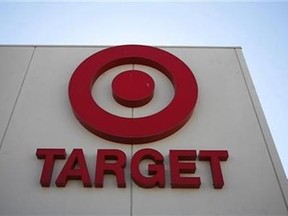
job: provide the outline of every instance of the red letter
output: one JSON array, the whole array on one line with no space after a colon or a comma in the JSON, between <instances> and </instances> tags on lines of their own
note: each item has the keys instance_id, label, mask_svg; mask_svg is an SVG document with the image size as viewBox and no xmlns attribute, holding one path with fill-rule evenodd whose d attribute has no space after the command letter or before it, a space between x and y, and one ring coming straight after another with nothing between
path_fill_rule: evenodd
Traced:
<instances>
[{"instance_id":1,"label":"red letter","mask_svg":"<svg viewBox=\"0 0 288 216\"><path fill-rule=\"evenodd\" d=\"M56 159L65 159L66 155L65 149L37 149L36 154L37 158L40 159L44 159L44 163L41 176L40 183L42 186L43 187L49 187L50 185L52 174L54 166L54 163Z\"/></svg>"},{"instance_id":2,"label":"red letter","mask_svg":"<svg viewBox=\"0 0 288 216\"><path fill-rule=\"evenodd\" d=\"M73 150L62 170L59 175L55 183L57 187L65 187L66 184L68 180L76 180L81 179L84 187L91 187L91 182L87 166L82 149L73 149ZM77 167L77 168L74 167L78 166Z\"/></svg>"},{"instance_id":3,"label":"red letter","mask_svg":"<svg viewBox=\"0 0 288 216\"><path fill-rule=\"evenodd\" d=\"M195 173L196 167L195 163L181 162L183 163L178 162L181 160L195 160L196 158L196 151L194 150L170 150L170 157L171 187L174 188L199 188L201 184L200 177L186 177L179 175L182 173Z\"/></svg>"},{"instance_id":4,"label":"red letter","mask_svg":"<svg viewBox=\"0 0 288 216\"><path fill-rule=\"evenodd\" d=\"M222 150L200 150L199 155L199 157L198 155L200 161L210 161L210 166L213 180L213 184L215 189L220 189L223 187L224 183L223 177L220 164L220 161L226 161L228 158L228 151L226 150L220 151Z\"/></svg>"},{"instance_id":5,"label":"red letter","mask_svg":"<svg viewBox=\"0 0 288 216\"><path fill-rule=\"evenodd\" d=\"M110 149L100 149L97 154L97 158L95 176L95 187L103 187L104 175L105 174L113 174L116 176L117 182L117 186L120 188L126 187L125 176L124 169L126 165L126 157L125 153L120 150L114 149L108 150ZM116 162L114 163L106 163L106 160L116 160Z\"/></svg>"},{"instance_id":6,"label":"red letter","mask_svg":"<svg viewBox=\"0 0 288 216\"><path fill-rule=\"evenodd\" d=\"M152 188L158 185L158 187L163 188L165 187L165 171L163 163L164 159L162 155L158 151L151 149L142 149L135 153L131 161L131 174L134 181L138 186L145 188ZM149 159L153 160L156 164L149 164L148 167L148 174L151 175L155 175L152 177L147 177L142 175L139 169L139 165L144 159Z\"/></svg>"}]
</instances>

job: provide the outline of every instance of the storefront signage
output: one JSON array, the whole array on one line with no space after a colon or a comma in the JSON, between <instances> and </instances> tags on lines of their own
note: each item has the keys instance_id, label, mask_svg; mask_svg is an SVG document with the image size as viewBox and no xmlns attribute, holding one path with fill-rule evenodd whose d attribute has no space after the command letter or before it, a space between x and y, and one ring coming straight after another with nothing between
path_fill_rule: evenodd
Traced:
<instances>
[{"instance_id":1,"label":"storefront signage","mask_svg":"<svg viewBox=\"0 0 288 216\"><path fill-rule=\"evenodd\" d=\"M72 109L76 117L83 126L91 132L100 137L117 143L128 144L140 144L152 142L165 138L179 130L190 119L198 98L198 89L196 80L192 72L187 65L178 58L170 53L157 48L139 45L125 45L108 48L94 54L82 62L73 73L69 85L69 97ZM94 83L97 78L111 68L126 64L139 64L155 68L169 78L174 87L175 95L170 104L158 113L146 117L136 118L119 117L104 110L94 101L91 91ZM115 176L118 188L126 188L125 176L127 159L126 153L118 149L97 149L95 172L95 177L93 181L88 170L84 153L82 149L73 149L65 163L55 182L57 187L65 187L68 180L82 180L84 188L94 186L100 188L104 187L104 175L111 174ZM221 189L224 183L220 162L228 160L228 150L200 150L197 154L197 150L170 150L169 156L170 178L170 184L172 188L199 188L201 184L201 178L193 175L196 169L196 161L208 161L210 165L212 180L214 188ZM120 104L127 107L139 107L148 103L153 97L155 84L152 78L143 71L135 70L128 70L121 73L114 78L111 86L114 99ZM144 148L136 152L131 158L130 165L131 177L137 185L144 188L165 187L165 170L164 156L157 150ZM66 159L66 152L64 148L56 149L46 148L48 149L37 149L36 154L38 159L44 160L40 182L43 187L50 187L55 161ZM153 162L148 165L146 176L140 171L140 163L147 159Z\"/></svg>"}]
</instances>

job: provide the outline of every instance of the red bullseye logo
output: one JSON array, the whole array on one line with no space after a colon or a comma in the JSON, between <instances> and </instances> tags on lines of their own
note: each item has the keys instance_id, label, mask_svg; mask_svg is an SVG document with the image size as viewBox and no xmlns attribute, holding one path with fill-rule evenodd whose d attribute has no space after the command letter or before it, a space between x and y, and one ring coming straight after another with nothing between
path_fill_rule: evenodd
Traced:
<instances>
[{"instance_id":1,"label":"red bullseye logo","mask_svg":"<svg viewBox=\"0 0 288 216\"><path fill-rule=\"evenodd\" d=\"M69 95L71 106L76 117L84 127L96 135L108 140L120 143L133 144L138 144L156 141L166 137L172 134L181 128L189 119L194 109L197 99L198 93L197 82L192 72L187 65L175 56L168 52L154 47L139 45L124 45L105 49L92 55L82 62L74 72L70 80L69 87ZM174 97L168 106L159 112L152 115L138 118L130 118L117 116L110 113L101 108L93 98L92 93L92 88L94 83L100 75L112 68L126 64L138 64L148 66L156 69L167 76L173 85L175 93ZM120 104L127 107L140 107L150 102L153 97L155 84L153 79L143 71L135 70L128 70L117 75L112 82L112 87L113 98Z\"/></svg>"}]
</instances>

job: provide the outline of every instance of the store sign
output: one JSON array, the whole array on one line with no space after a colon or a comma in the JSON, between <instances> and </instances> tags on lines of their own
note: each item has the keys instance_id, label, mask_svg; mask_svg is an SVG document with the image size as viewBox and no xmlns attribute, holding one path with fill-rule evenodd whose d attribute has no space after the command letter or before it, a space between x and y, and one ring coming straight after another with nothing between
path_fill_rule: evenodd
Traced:
<instances>
[{"instance_id":1,"label":"store sign","mask_svg":"<svg viewBox=\"0 0 288 216\"><path fill-rule=\"evenodd\" d=\"M131 176L134 182L139 186L145 188L151 188L156 187L165 188L165 173L164 156L156 150L152 149L141 149L134 154L131 159ZM169 158L170 162L170 179L172 188L199 188L201 184L200 177L182 176L182 174L191 174L195 173L196 167L195 161L197 157L196 150L170 150ZM125 170L127 159L125 153L118 149L98 149L97 154L95 173L95 187L103 187L104 177L105 174L111 174L115 175L118 187L121 188L126 187ZM84 154L82 149L73 149L55 182L57 187L65 187L68 180L78 179L82 181L84 187L92 187L92 181L87 166ZM214 151L200 150L198 156L199 161L209 161L211 170L214 188L221 189L224 184L220 161L226 161L228 158L228 151ZM57 160L66 158L66 153L65 149L37 149L36 156L37 154L38 159L44 159L44 163L42 172L40 182L43 187L49 187L50 185L55 161ZM141 162L146 159L150 159L154 162L148 165L148 171L149 177L142 174L139 167L140 167ZM110 162L112 159L114 162Z\"/></svg>"},{"instance_id":2,"label":"store sign","mask_svg":"<svg viewBox=\"0 0 288 216\"><path fill-rule=\"evenodd\" d=\"M192 72L186 64L172 54L157 48L139 45L125 45L108 48L94 54L80 64L71 77L69 85L69 97L72 109L76 117L83 126L91 132L100 137L117 143L132 144L140 144L152 142L162 139L174 133L186 124L192 114L197 101L198 89L196 80ZM151 67L156 69L168 77L173 85L175 94L170 104L158 113L146 117L136 118L119 117L104 110L94 101L91 91L94 83L99 76L111 68L126 64L139 64ZM200 177L188 176L181 174L194 174L196 169L195 160L204 161L209 161L214 188L221 189L224 184L220 161L227 161L229 152L225 150L200 150L198 154L196 150L170 150L169 158L170 164L170 180L172 188L199 188L201 183ZM129 70L121 73L113 79L112 86L113 98L120 104L127 107L139 107L148 103L153 97L155 84L152 78L143 71L135 70ZM143 149L136 152L131 159L131 177L136 184L144 188L165 187L165 173L164 156L159 152L153 149ZM104 175L109 174L115 175L118 187L126 187L125 170L127 159L125 153L118 149L99 149L97 153L94 184L95 187L103 187ZM55 184L59 187L64 187L69 179L78 179L82 181L84 187L92 187L91 177L88 170L84 154L82 149L74 149L71 153L56 180ZM44 161L40 182L43 187L50 187L55 160L66 159L66 149L37 149L36 155L38 159L43 159ZM154 162L148 166L148 175L143 175L139 168L141 163L144 159L149 159Z\"/></svg>"},{"instance_id":3,"label":"store sign","mask_svg":"<svg viewBox=\"0 0 288 216\"><path fill-rule=\"evenodd\" d=\"M75 71L71 78L69 86L69 96L72 108L76 117L83 126L93 133L105 139L119 143L139 144L156 141L172 134L182 127L189 119L192 113L196 103L198 94L198 89L196 80L192 72L186 64L172 54L157 48L147 46L133 45L127 45L125 46L118 46L106 49L94 54L81 63ZM174 87L175 95L170 104L160 112L153 115L140 118L127 118L116 116L102 109L94 100L91 93L91 89L96 79L108 69L125 64L139 64L152 67L158 70L167 76L170 80ZM130 107L134 106L138 107L148 102L153 96L154 84L152 79L146 73L139 71L125 71L113 80L113 97L121 104Z\"/></svg>"}]
</instances>

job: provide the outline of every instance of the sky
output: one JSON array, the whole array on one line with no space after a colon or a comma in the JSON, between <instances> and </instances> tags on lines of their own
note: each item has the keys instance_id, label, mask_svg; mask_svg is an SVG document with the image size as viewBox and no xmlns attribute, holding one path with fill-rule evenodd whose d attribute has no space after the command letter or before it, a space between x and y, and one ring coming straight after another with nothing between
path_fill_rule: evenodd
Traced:
<instances>
[{"instance_id":1,"label":"sky","mask_svg":"<svg viewBox=\"0 0 288 216\"><path fill-rule=\"evenodd\" d=\"M74 2L19 2L15 3L0 0L0 44L60 45L109 45L134 44L180 46L241 46L251 75L271 132L287 176L288 176L288 130L288 85L288 2L231 2L184 2L180 3L170 2L112 2L106 3L102 2L88 2L84 3Z\"/></svg>"}]
</instances>

